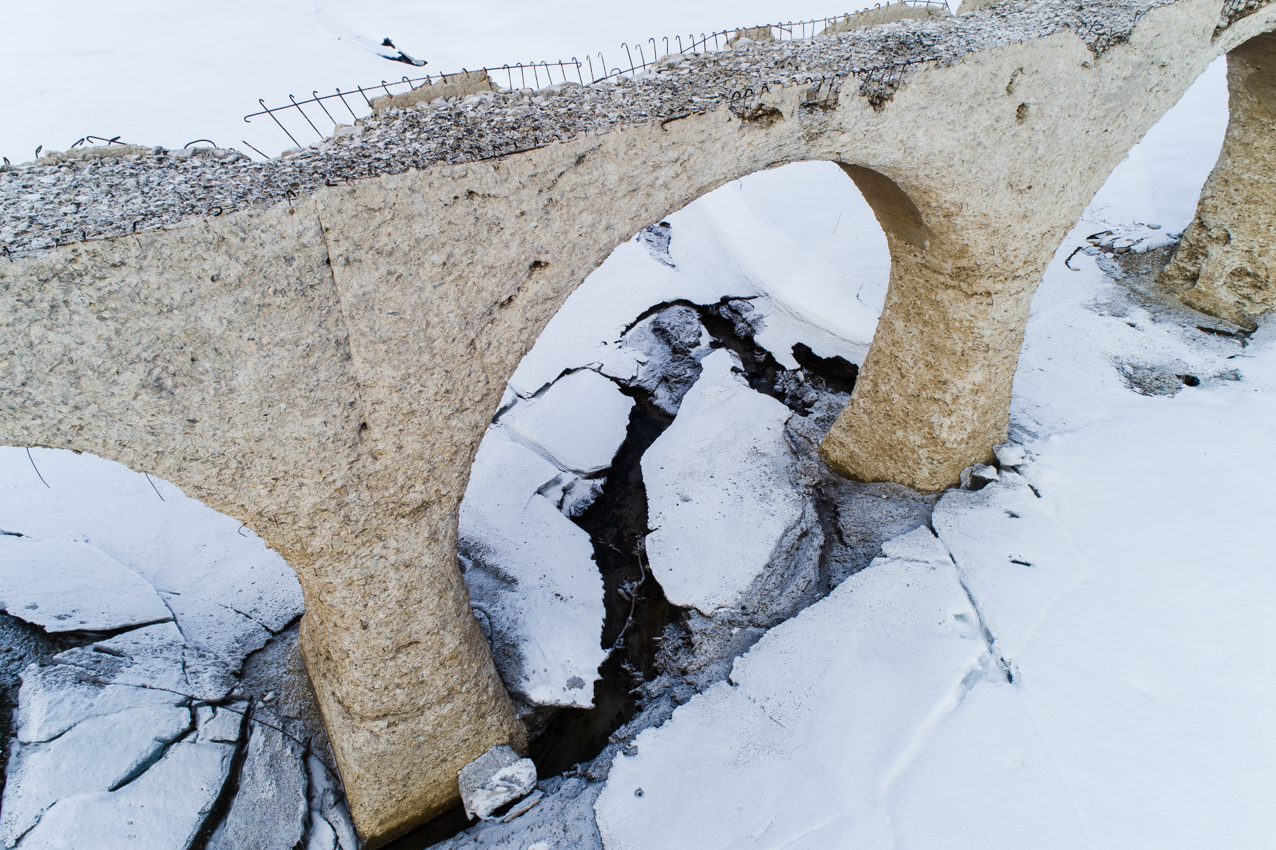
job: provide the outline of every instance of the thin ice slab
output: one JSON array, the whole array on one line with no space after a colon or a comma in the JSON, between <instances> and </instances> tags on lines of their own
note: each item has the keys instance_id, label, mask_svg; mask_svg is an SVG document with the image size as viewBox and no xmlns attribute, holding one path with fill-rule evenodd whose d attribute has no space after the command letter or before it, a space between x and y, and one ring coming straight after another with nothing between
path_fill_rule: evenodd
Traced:
<instances>
[{"instance_id":1,"label":"thin ice slab","mask_svg":"<svg viewBox=\"0 0 1276 850\"><path fill-rule=\"evenodd\" d=\"M82 631L110 631L172 619L172 614L150 584L133 570L86 542L6 536L0 537L0 609L51 632Z\"/></svg>"},{"instance_id":2,"label":"thin ice slab","mask_svg":"<svg viewBox=\"0 0 1276 850\"><path fill-rule=\"evenodd\" d=\"M460 552L472 604L492 644L497 667L507 687L532 704L593 707L593 683L606 654L600 646L604 613L602 580L595 563L590 536L564 516L540 491L560 478L561 470L528 448L511 440L501 429L492 428L480 446L460 513Z\"/></svg>"}]
</instances>

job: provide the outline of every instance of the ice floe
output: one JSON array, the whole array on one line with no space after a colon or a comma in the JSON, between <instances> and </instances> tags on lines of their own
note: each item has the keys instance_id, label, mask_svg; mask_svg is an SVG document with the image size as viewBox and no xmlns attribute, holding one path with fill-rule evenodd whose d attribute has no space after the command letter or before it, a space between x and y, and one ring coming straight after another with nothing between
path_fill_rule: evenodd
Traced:
<instances>
[{"instance_id":1,"label":"ice floe","mask_svg":"<svg viewBox=\"0 0 1276 850\"><path fill-rule=\"evenodd\" d=\"M785 439L784 426L792 412L779 401L752 390L734 371L738 363L730 352L718 349L704 359L701 377L683 399L678 417L644 454L642 464L652 530L645 543L651 567L671 603L708 613L738 604L746 590L764 573L779 547L807 514L805 497L791 479L792 454Z\"/></svg>"}]
</instances>

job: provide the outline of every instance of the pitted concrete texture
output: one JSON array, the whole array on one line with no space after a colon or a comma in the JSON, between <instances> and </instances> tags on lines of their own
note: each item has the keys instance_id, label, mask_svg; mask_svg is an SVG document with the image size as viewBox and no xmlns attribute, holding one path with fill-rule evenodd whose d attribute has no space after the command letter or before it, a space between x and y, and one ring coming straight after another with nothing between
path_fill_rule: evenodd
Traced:
<instances>
[{"instance_id":1,"label":"pitted concrete texture","mask_svg":"<svg viewBox=\"0 0 1276 850\"><path fill-rule=\"evenodd\" d=\"M371 103L374 110L384 110L392 108L404 109L442 98L458 98L493 90L492 80L484 70L458 74L441 76L437 82L429 81L405 93L374 98Z\"/></svg>"},{"instance_id":2,"label":"pitted concrete texture","mask_svg":"<svg viewBox=\"0 0 1276 850\"><path fill-rule=\"evenodd\" d=\"M123 158L49 171L17 170L24 194L91 192L93 183L116 188L98 197L99 217L134 210L140 186L157 174L149 223L170 221L156 198L176 174L192 207L216 191L240 206L180 227L49 249L38 240L58 227L52 212L29 215L25 259L0 261L0 442L88 450L164 478L252 527L296 568L307 598L302 642L358 828L372 846L390 839L457 801L456 771L496 743L522 748L525 739L470 610L456 558L457 513L474 453L513 369L572 290L621 243L711 190L753 172L800 160L837 161L864 192L888 235L893 269L886 305L852 400L826 441L823 456L842 474L938 490L1004 440L1011 383L1030 299L1050 255L1113 167L1229 43L1215 38L1219 1L1022 3L1005 1L966 16L890 24L801 42L762 44L691 59L622 86L570 87L529 98L494 94L401 110L357 139L268 164L242 164L211 152L173 164ZM894 75L843 73L832 87L805 81L878 55L938 55ZM497 142L560 126L564 141L494 159ZM697 100L726 80L776 79L760 96ZM1235 26L1276 28L1276 12L1268 5ZM260 211L250 207L289 186L296 197ZM231 185L207 179L205 160Z\"/></svg>"},{"instance_id":3,"label":"pitted concrete texture","mask_svg":"<svg viewBox=\"0 0 1276 850\"><path fill-rule=\"evenodd\" d=\"M1219 159L1205 187L1195 217L1161 279L1172 288L1182 290L1178 296L1186 305L1253 329L1258 318L1276 308L1276 35L1268 33L1249 40L1228 53L1229 124Z\"/></svg>"},{"instance_id":4,"label":"pitted concrete texture","mask_svg":"<svg viewBox=\"0 0 1276 850\"><path fill-rule=\"evenodd\" d=\"M915 6L902 2L895 2L853 13L847 14L824 30L824 34L846 32L857 28L907 20L922 20L933 17L944 17L950 15L946 5L927 5Z\"/></svg>"}]
</instances>

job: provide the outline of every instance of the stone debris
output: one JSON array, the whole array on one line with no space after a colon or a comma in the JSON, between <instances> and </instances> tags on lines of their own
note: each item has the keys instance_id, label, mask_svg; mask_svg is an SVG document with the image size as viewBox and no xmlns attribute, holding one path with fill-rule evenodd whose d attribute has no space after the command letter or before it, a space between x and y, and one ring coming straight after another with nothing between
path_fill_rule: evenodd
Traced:
<instances>
[{"instance_id":1,"label":"stone debris","mask_svg":"<svg viewBox=\"0 0 1276 850\"><path fill-rule=\"evenodd\" d=\"M458 782L463 803L467 816L472 819L476 817L486 821L495 819L492 814L502 807L529 795L535 789L537 776L535 764L529 758L521 758L507 745L499 745L491 748L481 756L460 770L458 774Z\"/></svg>"},{"instance_id":2,"label":"stone debris","mask_svg":"<svg viewBox=\"0 0 1276 850\"><path fill-rule=\"evenodd\" d=\"M0 537L0 608L49 632L86 631L111 631L170 620L173 615L148 582L132 570L89 544L73 541L7 536Z\"/></svg>"},{"instance_id":3,"label":"stone debris","mask_svg":"<svg viewBox=\"0 0 1276 850\"><path fill-rule=\"evenodd\" d=\"M676 415L685 396L701 375L701 362L710 352L710 338L695 309L685 305L672 305L637 323L623 338L623 345L636 353L639 364L635 378L627 383L644 389L651 394L652 402L667 414Z\"/></svg>"},{"instance_id":4,"label":"stone debris","mask_svg":"<svg viewBox=\"0 0 1276 850\"><path fill-rule=\"evenodd\" d=\"M246 755L239 776L238 788L227 815L207 843L208 850L293 850L301 843L308 813L307 780L302 746L278 730L279 720L269 709L258 708L252 714Z\"/></svg>"},{"instance_id":5,"label":"stone debris","mask_svg":"<svg viewBox=\"0 0 1276 850\"><path fill-rule=\"evenodd\" d=\"M1071 31L1097 54L1127 40L1140 16L1170 0L1050 0L1032 4L997 4L970 15L910 21L799 40L772 42L743 39L731 48L667 58L645 70L589 85L562 83L537 91L526 89L437 99L405 109L386 109L334 137L268 162L255 162L237 151L207 149L119 153L109 148L48 157L0 173L0 244L10 257L42 254L59 244L112 237L284 202L336 183L440 165L482 161L549 144L727 107L745 116L759 104L739 93L810 85L809 79L830 81L828 99L848 85L880 109L921 63L955 64L968 54Z\"/></svg>"},{"instance_id":6,"label":"stone debris","mask_svg":"<svg viewBox=\"0 0 1276 850\"><path fill-rule=\"evenodd\" d=\"M990 483L999 480L999 472L995 466L978 464L963 469L960 476L960 487L964 490L978 490Z\"/></svg>"},{"instance_id":7,"label":"stone debris","mask_svg":"<svg viewBox=\"0 0 1276 850\"><path fill-rule=\"evenodd\" d=\"M677 268L670 255L670 248L672 233L672 225L667 220L643 229L636 238L641 243L645 246L651 258L664 265L671 268Z\"/></svg>"}]
</instances>

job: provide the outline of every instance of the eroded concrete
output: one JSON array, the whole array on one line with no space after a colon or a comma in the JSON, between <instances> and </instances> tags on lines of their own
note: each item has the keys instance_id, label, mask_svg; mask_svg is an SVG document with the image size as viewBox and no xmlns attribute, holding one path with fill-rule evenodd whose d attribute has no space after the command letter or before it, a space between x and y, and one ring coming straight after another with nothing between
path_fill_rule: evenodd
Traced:
<instances>
[{"instance_id":1,"label":"eroded concrete","mask_svg":"<svg viewBox=\"0 0 1276 850\"><path fill-rule=\"evenodd\" d=\"M1053 251L1113 167L1223 49L1218 1L1032 5L1046 34L907 67L894 76L848 76L830 87L803 82L801 71L753 96L679 112L601 118L595 130L519 153L385 174L382 159L367 159L371 177L337 185L317 167L358 165L358 148L300 159L310 192L270 207L196 220L183 227L67 246L0 265L1 442L86 450L159 475L253 528L297 570L306 595L303 646L358 828L371 845L383 842L455 803L457 770L496 743L521 748L525 739L472 615L456 562L457 513L475 451L512 371L566 297L618 244L720 185L757 171L804 159L841 162L872 204L891 245L892 275L884 313L852 398L824 445L825 460L845 475L935 491L1005 439L1011 384L1031 296ZM923 59L930 26L999 33L997 21L1029 21L1028 3L1003 2L958 18L891 24ZM882 35L872 28L813 41L837 49ZM1235 26L1276 27L1274 7L1265 5ZM587 97L565 89L536 106L546 110ZM1092 12L1103 30L1065 23ZM782 59L785 45L757 44Z\"/></svg>"},{"instance_id":2,"label":"eroded concrete","mask_svg":"<svg viewBox=\"0 0 1276 850\"><path fill-rule=\"evenodd\" d=\"M1276 34L1267 33L1253 38L1228 53L1229 124L1219 159L1206 185L1194 220L1161 279L1168 285L1180 291L1180 299L1191 307L1252 329L1258 318L1276 308L1276 140Z\"/></svg>"}]
</instances>

